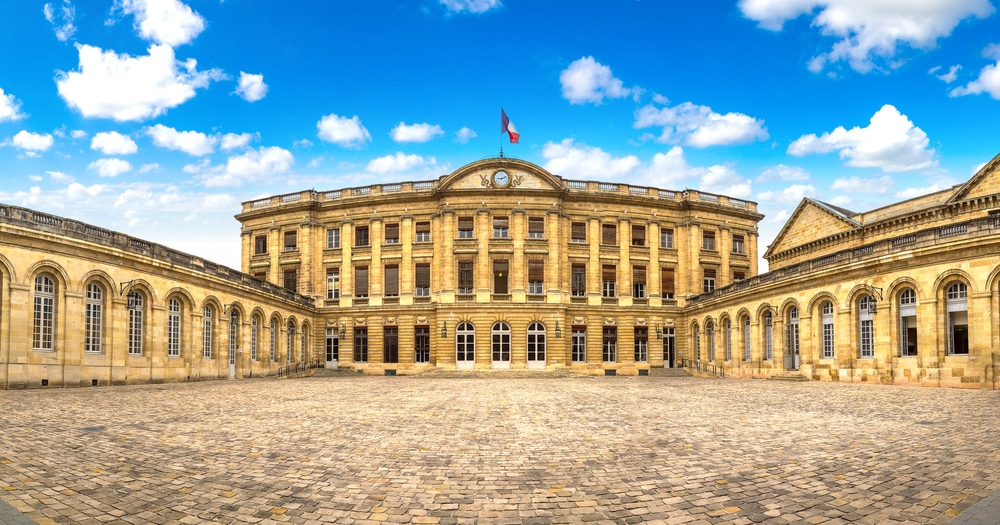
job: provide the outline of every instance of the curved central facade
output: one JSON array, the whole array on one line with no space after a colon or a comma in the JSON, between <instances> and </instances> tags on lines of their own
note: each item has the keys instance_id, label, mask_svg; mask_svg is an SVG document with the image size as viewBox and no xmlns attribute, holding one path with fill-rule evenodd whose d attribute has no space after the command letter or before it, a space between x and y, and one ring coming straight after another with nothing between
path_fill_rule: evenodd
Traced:
<instances>
[{"instance_id":1,"label":"curved central facade","mask_svg":"<svg viewBox=\"0 0 1000 525\"><path fill-rule=\"evenodd\" d=\"M431 369L547 369L568 367L583 370L635 373L653 366L679 365L676 325L686 298L757 275L757 213L755 203L691 190L679 192L623 184L565 180L525 161L495 157L470 164L438 180L368 186L324 192L305 191L246 203L237 218L242 224L242 271L316 299L318 327L324 327L326 365L407 373Z\"/></svg>"}]
</instances>

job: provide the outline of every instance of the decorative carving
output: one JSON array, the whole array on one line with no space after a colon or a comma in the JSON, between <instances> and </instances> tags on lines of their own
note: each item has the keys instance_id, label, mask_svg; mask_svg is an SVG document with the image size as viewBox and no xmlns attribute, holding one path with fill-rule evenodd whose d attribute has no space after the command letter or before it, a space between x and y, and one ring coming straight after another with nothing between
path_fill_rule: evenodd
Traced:
<instances>
[{"instance_id":1,"label":"decorative carving","mask_svg":"<svg viewBox=\"0 0 1000 525\"><path fill-rule=\"evenodd\" d=\"M637 317L639 318L635 318L635 325L638 326L644 326L648 325L647 318L643 317Z\"/></svg>"},{"instance_id":2,"label":"decorative carving","mask_svg":"<svg viewBox=\"0 0 1000 525\"><path fill-rule=\"evenodd\" d=\"M613 317L605 317L604 320L603 324L606 326L615 326L617 323L617 319Z\"/></svg>"},{"instance_id":3,"label":"decorative carving","mask_svg":"<svg viewBox=\"0 0 1000 525\"><path fill-rule=\"evenodd\" d=\"M367 318L354 318L354 325L357 326L367 326Z\"/></svg>"},{"instance_id":4,"label":"decorative carving","mask_svg":"<svg viewBox=\"0 0 1000 525\"><path fill-rule=\"evenodd\" d=\"M383 317L383 324L386 325L396 325L397 323L397 318L398 317L394 316Z\"/></svg>"}]
</instances>

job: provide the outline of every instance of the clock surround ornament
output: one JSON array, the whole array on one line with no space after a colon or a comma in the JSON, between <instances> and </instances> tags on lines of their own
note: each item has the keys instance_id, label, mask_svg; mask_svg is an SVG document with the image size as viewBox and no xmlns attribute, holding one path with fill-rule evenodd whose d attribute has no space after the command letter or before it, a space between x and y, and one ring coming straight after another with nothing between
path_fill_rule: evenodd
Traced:
<instances>
[{"instance_id":1,"label":"clock surround ornament","mask_svg":"<svg viewBox=\"0 0 1000 525\"><path fill-rule=\"evenodd\" d=\"M501 168L494 171L490 174L484 173L480 175L482 179L481 184L483 187L495 189L509 189L517 187L522 183L523 177L515 173L509 172L506 168Z\"/></svg>"}]
</instances>

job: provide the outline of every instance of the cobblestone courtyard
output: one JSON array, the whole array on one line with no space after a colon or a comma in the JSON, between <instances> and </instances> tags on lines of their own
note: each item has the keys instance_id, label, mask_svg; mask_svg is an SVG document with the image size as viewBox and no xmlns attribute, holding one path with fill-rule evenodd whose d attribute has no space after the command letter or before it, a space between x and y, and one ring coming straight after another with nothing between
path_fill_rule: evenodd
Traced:
<instances>
[{"instance_id":1,"label":"cobblestone courtyard","mask_svg":"<svg viewBox=\"0 0 1000 525\"><path fill-rule=\"evenodd\" d=\"M1000 488L1000 392L749 380L651 377L479 378L363 377L337 377L0 392L0 498L38 523L594 523L944 523Z\"/></svg>"}]
</instances>

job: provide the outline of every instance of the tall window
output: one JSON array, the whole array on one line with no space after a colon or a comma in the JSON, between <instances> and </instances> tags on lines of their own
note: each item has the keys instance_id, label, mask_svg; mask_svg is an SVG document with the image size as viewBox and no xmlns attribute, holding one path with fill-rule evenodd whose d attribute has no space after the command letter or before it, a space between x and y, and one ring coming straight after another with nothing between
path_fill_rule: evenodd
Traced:
<instances>
[{"instance_id":1,"label":"tall window","mask_svg":"<svg viewBox=\"0 0 1000 525\"><path fill-rule=\"evenodd\" d=\"M714 323L710 321L706 323L706 334L708 345L708 361L715 361L715 337Z\"/></svg>"},{"instance_id":2,"label":"tall window","mask_svg":"<svg viewBox=\"0 0 1000 525\"><path fill-rule=\"evenodd\" d=\"M586 297L586 266L582 264L573 264L571 268L571 295L574 297Z\"/></svg>"},{"instance_id":3,"label":"tall window","mask_svg":"<svg viewBox=\"0 0 1000 525\"><path fill-rule=\"evenodd\" d=\"M231 308L229 328L229 364L235 364L236 360L237 348L239 344L238 338L239 328L239 316L235 308Z\"/></svg>"},{"instance_id":4,"label":"tall window","mask_svg":"<svg viewBox=\"0 0 1000 525\"><path fill-rule=\"evenodd\" d=\"M764 314L765 344L765 353L764 360L773 360L774 341L773 326L773 318L771 312L767 312Z\"/></svg>"},{"instance_id":5,"label":"tall window","mask_svg":"<svg viewBox=\"0 0 1000 525\"><path fill-rule=\"evenodd\" d=\"M181 303L179 299L175 297L170 299L168 306L168 328L167 332L168 340L167 351L168 357L180 357L180 351L181 314Z\"/></svg>"},{"instance_id":6,"label":"tall window","mask_svg":"<svg viewBox=\"0 0 1000 525\"><path fill-rule=\"evenodd\" d=\"M859 335L860 339L859 358L870 358L874 356L874 349L873 320L872 307L875 300L871 297L865 294L859 302Z\"/></svg>"},{"instance_id":7,"label":"tall window","mask_svg":"<svg viewBox=\"0 0 1000 525\"><path fill-rule=\"evenodd\" d=\"M546 332L545 327L540 323L534 322L528 325L527 336L527 361L546 361Z\"/></svg>"},{"instance_id":8,"label":"tall window","mask_svg":"<svg viewBox=\"0 0 1000 525\"><path fill-rule=\"evenodd\" d=\"M544 238L544 217L530 217L528 220L528 238L539 239Z\"/></svg>"},{"instance_id":9,"label":"tall window","mask_svg":"<svg viewBox=\"0 0 1000 525\"><path fill-rule=\"evenodd\" d=\"M744 254L744 235L732 235L732 253L737 254Z\"/></svg>"},{"instance_id":10,"label":"tall window","mask_svg":"<svg viewBox=\"0 0 1000 525\"><path fill-rule=\"evenodd\" d=\"M743 318L743 333L744 353L743 360L747 362L751 362L751 320L749 316Z\"/></svg>"},{"instance_id":11,"label":"tall window","mask_svg":"<svg viewBox=\"0 0 1000 525\"><path fill-rule=\"evenodd\" d=\"M633 297L641 299L646 298L646 266L633 266Z\"/></svg>"},{"instance_id":12,"label":"tall window","mask_svg":"<svg viewBox=\"0 0 1000 525\"><path fill-rule=\"evenodd\" d=\"M398 222L393 224L384 224L384 244L399 244L399 226Z\"/></svg>"},{"instance_id":13,"label":"tall window","mask_svg":"<svg viewBox=\"0 0 1000 525\"><path fill-rule=\"evenodd\" d=\"M694 355L695 361L701 361L700 351L701 349L701 345L700 330L697 324L693 326Z\"/></svg>"},{"instance_id":14,"label":"tall window","mask_svg":"<svg viewBox=\"0 0 1000 525\"><path fill-rule=\"evenodd\" d=\"M259 321L257 316L253 316L251 324L251 355L250 357L252 361L257 361L258 357L259 326Z\"/></svg>"},{"instance_id":15,"label":"tall window","mask_svg":"<svg viewBox=\"0 0 1000 525\"><path fill-rule=\"evenodd\" d=\"M142 293L138 292L131 292L135 296L132 300L132 308L129 308L129 319L128 352L129 355L142 355L143 351L144 306L144 297Z\"/></svg>"},{"instance_id":16,"label":"tall window","mask_svg":"<svg viewBox=\"0 0 1000 525\"><path fill-rule=\"evenodd\" d=\"M631 229L632 236L631 237L631 246L641 247L646 246L646 230L645 226L639 225L633 225Z\"/></svg>"},{"instance_id":17,"label":"tall window","mask_svg":"<svg viewBox=\"0 0 1000 525\"><path fill-rule=\"evenodd\" d=\"M333 249L340 248L340 230L337 228L331 228L327 230L327 234L326 249Z\"/></svg>"},{"instance_id":18,"label":"tall window","mask_svg":"<svg viewBox=\"0 0 1000 525\"><path fill-rule=\"evenodd\" d=\"M339 299L340 295L339 282L340 281L339 274L339 268L327 268L326 276L327 286L327 291L326 298L329 300Z\"/></svg>"},{"instance_id":19,"label":"tall window","mask_svg":"<svg viewBox=\"0 0 1000 525\"><path fill-rule=\"evenodd\" d=\"M269 330L269 359L272 363L276 361L276 347L277 327L276 320L272 319L270 323Z\"/></svg>"},{"instance_id":20,"label":"tall window","mask_svg":"<svg viewBox=\"0 0 1000 525\"><path fill-rule=\"evenodd\" d=\"M431 239L430 222L417 222L415 225L415 242L421 243L426 242L430 242Z\"/></svg>"},{"instance_id":21,"label":"tall window","mask_svg":"<svg viewBox=\"0 0 1000 525\"><path fill-rule=\"evenodd\" d=\"M418 297L430 297L430 264L417 264L415 267L415 287L414 294Z\"/></svg>"},{"instance_id":22,"label":"tall window","mask_svg":"<svg viewBox=\"0 0 1000 525\"><path fill-rule=\"evenodd\" d=\"M608 298L612 298L616 297L616 292L615 288L616 284L616 268L612 265L602 265L602 297Z\"/></svg>"},{"instance_id":23,"label":"tall window","mask_svg":"<svg viewBox=\"0 0 1000 525\"><path fill-rule=\"evenodd\" d=\"M827 301L823 303L821 316L822 330L822 354L823 358L828 359L834 358L835 354L834 325L834 308L832 302Z\"/></svg>"},{"instance_id":24,"label":"tall window","mask_svg":"<svg viewBox=\"0 0 1000 525\"><path fill-rule=\"evenodd\" d=\"M506 217L493 217L493 238L499 238L504 239L509 237L509 219Z\"/></svg>"},{"instance_id":25,"label":"tall window","mask_svg":"<svg viewBox=\"0 0 1000 525\"><path fill-rule=\"evenodd\" d=\"M254 254L257 255L266 254L268 251L267 235L259 235L255 237L255 247Z\"/></svg>"},{"instance_id":26,"label":"tall window","mask_svg":"<svg viewBox=\"0 0 1000 525\"><path fill-rule=\"evenodd\" d=\"M399 265L386 265L384 268L384 295L387 297L397 297L399 294Z\"/></svg>"},{"instance_id":27,"label":"tall window","mask_svg":"<svg viewBox=\"0 0 1000 525\"><path fill-rule=\"evenodd\" d=\"M283 287L288 290L293 292L297 291L297 269L287 269L283 271Z\"/></svg>"},{"instance_id":28,"label":"tall window","mask_svg":"<svg viewBox=\"0 0 1000 525\"><path fill-rule=\"evenodd\" d=\"M796 362L799 355L800 348L799 335L799 313L797 307L791 307L789 310L788 324L785 328L785 355L794 369L798 367Z\"/></svg>"},{"instance_id":29,"label":"tall window","mask_svg":"<svg viewBox=\"0 0 1000 525\"><path fill-rule=\"evenodd\" d=\"M572 329L571 350L571 356L572 362L577 362L579 363L586 362L586 328L574 326Z\"/></svg>"},{"instance_id":30,"label":"tall window","mask_svg":"<svg viewBox=\"0 0 1000 525\"><path fill-rule=\"evenodd\" d=\"M304 324L300 336L300 358L303 363L306 363L306 357L308 345L309 335L308 325Z\"/></svg>"},{"instance_id":31,"label":"tall window","mask_svg":"<svg viewBox=\"0 0 1000 525\"><path fill-rule=\"evenodd\" d=\"M475 360L475 330L473 324L466 322L461 322L456 329L456 360L460 363L472 364Z\"/></svg>"},{"instance_id":32,"label":"tall window","mask_svg":"<svg viewBox=\"0 0 1000 525\"><path fill-rule=\"evenodd\" d=\"M498 294L509 294L508 281L509 276L508 269L508 261L504 260L498 260L493 262L494 289L493 293Z\"/></svg>"},{"instance_id":33,"label":"tall window","mask_svg":"<svg viewBox=\"0 0 1000 525\"><path fill-rule=\"evenodd\" d=\"M947 332L949 354L958 355L967 355L969 351L968 309L967 302L967 287L965 283L958 282L951 285L947 290L946 297Z\"/></svg>"},{"instance_id":34,"label":"tall window","mask_svg":"<svg viewBox=\"0 0 1000 525\"><path fill-rule=\"evenodd\" d=\"M604 327L602 333L602 360L606 363L612 363L617 362L617 331L616 327Z\"/></svg>"},{"instance_id":35,"label":"tall window","mask_svg":"<svg viewBox=\"0 0 1000 525\"><path fill-rule=\"evenodd\" d=\"M359 226L355 228L355 247L366 247L370 245L369 232L369 226Z\"/></svg>"},{"instance_id":36,"label":"tall window","mask_svg":"<svg viewBox=\"0 0 1000 525\"><path fill-rule=\"evenodd\" d=\"M430 330L428 326L415 326L414 347L414 359L416 363L430 363Z\"/></svg>"},{"instance_id":37,"label":"tall window","mask_svg":"<svg viewBox=\"0 0 1000 525\"><path fill-rule=\"evenodd\" d=\"M332 362L339 361L339 340L336 327L330 327L326 329L326 362Z\"/></svg>"},{"instance_id":38,"label":"tall window","mask_svg":"<svg viewBox=\"0 0 1000 525\"><path fill-rule=\"evenodd\" d=\"M706 293L714 291L716 287L716 270L714 269L707 268L703 270L703 291Z\"/></svg>"},{"instance_id":39,"label":"tall window","mask_svg":"<svg viewBox=\"0 0 1000 525\"><path fill-rule=\"evenodd\" d=\"M96 283L89 283L86 288L86 302L84 351L90 353L100 353L102 348L103 308L103 287Z\"/></svg>"},{"instance_id":40,"label":"tall window","mask_svg":"<svg viewBox=\"0 0 1000 525\"><path fill-rule=\"evenodd\" d=\"M41 274L35 278L34 293L33 338L33 350L40 351L54 351L54 345L55 281L47 274Z\"/></svg>"},{"instance_id":41,"label":"tall window","mask_svg":"<svg viewBox=\"0 0 1000 525\"><path fill-rule=\"evenodd\" d=\"M369 289L368 280L368 266L355 267L355 292L354 294L355 298L367 298Z\"/></svg>"},{"instance_id":42,"label":"tall window","mask_svg":"<svg viewBox=\"0 0 1000 525\"><path fill-rule=\"evenodd\" d=\"M661 268L661 292L662 298L671 300L675 298L675 273L674 268Z\"/></svg>"},{"instance_id":43,"label":"tall window","mask_svg":"<svg viewBox=\"0 0 1000 525\"><path fill-rule=\"evenodd\" d=\"M715 232L706 230L707 231L703 231L703 241L702 250L710 250L712 251L716 250L715 237Z\"/></svg>"},{"instance_id":44,"label":"tall window","mask_svg":"<svg viewBox=\"0 0 1000 525\"><path fill-rule=\"evenodd\" d=\"M294 338L296 329L293 321L289 320L286 327L286 361L291 362L295 362L294 355Z\"/></svg>"},{"instance_id":45,"label":"tall window","mask_svg":"<svg viewBox=\"0 0 1000 525\"><path fill-rule=\"evenodd\" d=\"M586 243L586 229L586 223L580 222L575 222L571 224L571 243Z\"/></svg>"},{"instance_id":46,"label":"tall window","mask_svg":"<svg viewBox=\"0 0 1000 525\"><path fill-rule=\"evenodd\" d=\"M674 233L673 229L667 229L665 228L660 230L660 248L672 249L674 246Z\"/></svg>"},{"instance_id":47,"label":"tall window","mask_svg":"<svg viewBox=\"0 0 1000 525\"><path fill-rule=\"evenodd\" d=\"M533 295L540 295L544 294L544 260L528 260L528 294Z\"/></svg>"},{"instance_id":48,"label":"tall window","mask_svg":"<svg viewBox=\"0 0 1000 525\"><path fill-rule=\"evenodd\" d=\"M203 358L212 358L213 346L213 324L214 310L211 305L206 305L204 309L203 322Z\"/></svg>"},{"instance_id":49,"label":"tall window","mask_svg":"<svg viewBox=\"0 0 1000 525\"><path fill-rule=\"evenodd\" d=\"M900 357L914 357L918 355L917 348L916 295L913 289L907 288L900 293L899 298L900 330Z\"/></svg>"},{"instance_id":50,"label":"tall window","mask_svg":"<svg viewBox=\"0 0 1000 525\"><path fill-rule=\"evenodd\" d=\"M510 355L511 349L511 333L510 326L504 322L498 322L493 325L491 334L492 338L492 342L491 346L492 352L492 360L495 362L509 362L511 359Z\"/></svg>"},{"instance_id":51,"label":"tall window","mask_svg":"<svg viewBox=\"0 0 1000 525\"><path fill-rule=\"evenodd\" d=\"M383 363L398 363L398 327L383 327Z\"/></svg>"},{"instance_id":52,"label":"tall window","mask_svg":"<svg viewBox=\"0 0 1000 525\"><path fill-rule=\"evenodd\" d=\"M474 221L473 217L458 217L458 238L463 239L472 239L474 236Z\"/></svg>"},{"instance_id":53,"label":"tall window","mask_svg":"<svg viewBox=\"0 0 1000 525\"><path fill-rule=\"evenodd\" d=\"M724 323L724 333L725 355L725 361L732 361L732 324L730 319L726 319Z\"/></svg>"},{"instance_id":54,"label":"tall window","mask_svg":"<svg viewBox=\"0 0 1000 525\"><path fill-rule=\"evenodd\" d=\"M460 261L458 264L458 295L472 295L474 292L474 277L473 273L474 263L471 261Z\"/></svg>"},{"instance_id":55,"label":"tall window","mask_svg":"<svg viewBox=\"0 0 1000 525\"><path fill-rule=\"evenodd\" d=\"M648 362L648 327L634 327L634 362Z\"/></svg>"},{"instance_id":56,"label":"tall window","mask_svg":"<svg viewBox=\"0 0 1000 525\"><path fill-rule=\"evenodd\" d=\"M297 231L286 231L284 234L284 243L283 245L284 251L292 251L297 250Z\"/></svg>"},{"instance_id":57,"label":"tall window","mask_svg":"<svg viewBox=\"0 0 1000 525\"><path fill-rule=\"evenodd\" d=\"M617 245L617 230L616 225L612 224L602 224L602 236L601 243L607 245Z\"/></svg>"},{"instance_id":58,"label":"tall window","mask_svg":"<svg viewBox=\"0 0 1000 525\"><path fill-rule=\"evenodd\" d=\"M368 329L364 327L359 327L354 329L354 338L353 361L359 363L366 363L368 360Z\"/></svg>"}]
</instances>

